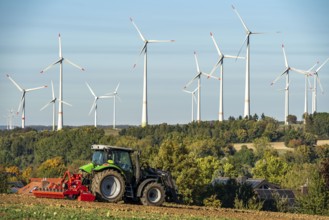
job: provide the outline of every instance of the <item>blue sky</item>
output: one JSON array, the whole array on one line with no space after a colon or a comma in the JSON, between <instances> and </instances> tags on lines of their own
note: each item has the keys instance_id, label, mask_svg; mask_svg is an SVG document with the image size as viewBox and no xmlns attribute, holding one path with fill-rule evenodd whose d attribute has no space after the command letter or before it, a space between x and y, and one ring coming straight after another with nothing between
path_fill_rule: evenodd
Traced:
<instances>
[{"instance_id":1,"label":"blue sky","mask_svg":"<svg viewBox=\"0 0 329 220\"><path fill-rule=\"evenodd\" d=\"M284 42L290 66L302 69L309 69L317 60L321 63L329 57L329 1L283 0L263 1L259 0L241 1L176 1L172 0L160 1L114 1L96 0L92 1L64 0L49 1L35 0L25 1L5 0L0 2L0 111L1 115L0 124L6 125L6 117L10 108L17 110L21 94L5 75L9 74L19 84L24 88L31 88L43 85L49 85L47 89L31 92L26 95L26 125L52 125L52 107L39 111L51 98L50 80L54 81L56 98L58 97L59 67L55 67L43 74L39 74L41 70L58 59L58 32L62 35L63 56L85 68L86 72L82 72L64 62L64 100L72 104L72 107L64 106L64 125L94 125L94 114L88 115L93 98L84 82L88 82L98 96L113 91L120 81L119 94L122 102L117 102L117 124L139 125L141 121L142 103L143 57L139 57L136 69L132 68L143 44L138 34L128 18L132 17L146 38L151 39L175 39L174 43L151 44L148 48L148 90L149 124L167 123L171 124L191 122L191 95L182 92L182 88L196 73L193 51L197 51L201 70L209 72L217 60L217 54L209 34L213 32L216 40L224 54L236 55L245 37L244 29L230 5L234 5L251 31L268 32L269 34L251 36L251 114L264 114L282 121L284 117L284 92L279 90L284 89L284 78L271 88L270 83L285 69L281 46ZM225 60L224 101L224 117L243 115L244 99L245 61ZM219 82L211 79L202 78L202 120L217 120L219 89ZM290 76L290 114L296 115L300 119L304 111L304 77L292 72ZM318 93L318 112L329 112L329 63L319 73L325 94ZM113 100L98 100L98 125L112 125ZM13 124L20 127L20 117L16 117ZM192 84L190 90L194 89L197 84ZM240 55L245 56L244 48ZM278 30L282 34L273 34Z\"/></svg>"}]
</instances>

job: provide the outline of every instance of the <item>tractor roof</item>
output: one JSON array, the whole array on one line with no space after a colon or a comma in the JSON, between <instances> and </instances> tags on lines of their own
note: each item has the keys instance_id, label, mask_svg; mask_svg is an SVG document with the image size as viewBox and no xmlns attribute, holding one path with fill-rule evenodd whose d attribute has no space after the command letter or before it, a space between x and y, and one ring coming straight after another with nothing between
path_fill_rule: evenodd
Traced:
<instances>
[{"instance_id":1,"label":"tractor roof","mask_svg":"<svg viewBox=\"0 0 329 220\"><path fill-rule=\"evenodd\" d=\"M91 149L94 150L100 150L109 149L118 150L132 152L136 150L129 148L121 147L106 145L101 145L95 144L91 146Z\"/></svg>"}]
</instances>

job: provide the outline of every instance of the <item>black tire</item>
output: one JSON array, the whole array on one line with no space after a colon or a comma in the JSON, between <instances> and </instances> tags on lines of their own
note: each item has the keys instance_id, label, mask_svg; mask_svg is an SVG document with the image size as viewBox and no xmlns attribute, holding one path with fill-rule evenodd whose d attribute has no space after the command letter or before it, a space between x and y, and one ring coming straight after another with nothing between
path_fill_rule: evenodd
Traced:
<instances>
[{"instance_id":1,"label":"black tire","mask_svg":"<svg viewBox=\"0 0 329 220\"><path fill-rule=\"evenodd\" d=\"M155 182L151 182L144 188L142 196L141 201L143 205L154 206L161 206L165 200L165 192L163 186L160 184Z\"/></svg>"},{"instance_id":2,"label":"black tire","mask_svg":"<svg viewBox=\"0 0 329 220\"><path fill-rule=\"evenodd\" d=\"M121 174L114 170L109 169L101 172L96 173L92 181L91 192L95 195L97 200L100 201L114 202L118 202L122 200L125 190L125 182L123 177Z\"/></svg>"}]
</instances>

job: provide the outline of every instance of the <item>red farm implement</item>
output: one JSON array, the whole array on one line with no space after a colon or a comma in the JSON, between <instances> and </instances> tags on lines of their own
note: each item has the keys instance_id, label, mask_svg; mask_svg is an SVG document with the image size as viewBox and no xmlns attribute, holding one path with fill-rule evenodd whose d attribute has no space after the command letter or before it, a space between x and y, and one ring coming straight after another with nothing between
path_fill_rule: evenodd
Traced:
<instances>
[{"instance_id":1,"label":"red farm implement","mask_svg":"<svg viewBox=\"0 0 329 220\"><path fill-rule=\"evenodd\" d=\"M33 190L33 195L37 197L50 198L62 199L66 198L71 199L78 199L78 201L93 201L95 200L95 196L91 193L85 185L82 185L82 174L72 174L68 171L66 171L63 177L60 182L61 183L48 182L45 180L42 181L42 187L38 187L38 188Z\"/></svg>"}]
</instances>

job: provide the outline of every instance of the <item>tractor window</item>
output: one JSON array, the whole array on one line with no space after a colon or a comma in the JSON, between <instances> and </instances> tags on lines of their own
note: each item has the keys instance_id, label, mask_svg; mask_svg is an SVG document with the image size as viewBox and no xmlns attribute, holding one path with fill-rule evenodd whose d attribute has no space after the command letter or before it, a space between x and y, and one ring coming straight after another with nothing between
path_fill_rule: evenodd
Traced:
<instances>
[{"instance_id":1,"label":"tractor window","mask_svg":"<svg viewBox=\"0 0 329 220\"><path fill-rule=\"evenodd\" d=\"M102 151L95 151L92 158L92 163L96 165L102 165L104 162L104 155Z\"/></svg>"},{"instance_id":2,"label":"tractor window","mask_svg":"<svg viewBox=\"0 0 329 220\"><path fill-rule=\"evenodd\" d=\"M114 162L124 170L128 171L132 171L132 166L130 158L130 156L129 152L123 151L114 151L113 154L114 158Z\"/></svg>"}]
</instances>

